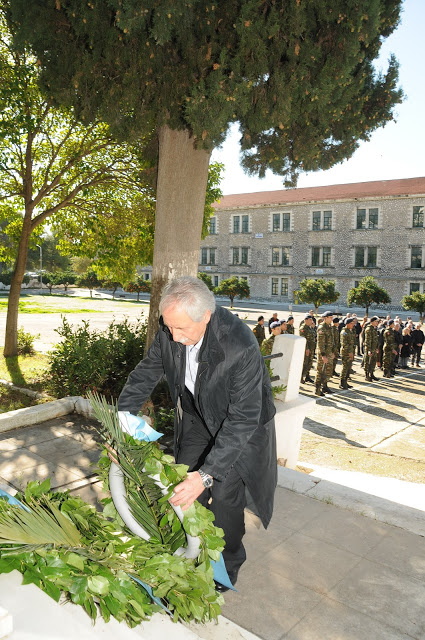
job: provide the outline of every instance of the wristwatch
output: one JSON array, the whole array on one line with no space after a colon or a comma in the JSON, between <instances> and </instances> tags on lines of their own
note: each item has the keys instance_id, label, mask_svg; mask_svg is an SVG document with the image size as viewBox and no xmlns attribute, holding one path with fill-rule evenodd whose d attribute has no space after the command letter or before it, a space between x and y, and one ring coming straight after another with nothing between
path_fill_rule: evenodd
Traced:
<instances>
[{"instance_id":1,"label":"wristwatch","mask_svg":"<svg viewBox=\"0 0 425 640\"><path fill-rule=\"evenodd\" d=\"M213 483L213 477L210 475L204 472L203 470L199 469L198 472L200 474L203 484L205 488L209 488L212 487Z\"/></svg>"}]
</instances>

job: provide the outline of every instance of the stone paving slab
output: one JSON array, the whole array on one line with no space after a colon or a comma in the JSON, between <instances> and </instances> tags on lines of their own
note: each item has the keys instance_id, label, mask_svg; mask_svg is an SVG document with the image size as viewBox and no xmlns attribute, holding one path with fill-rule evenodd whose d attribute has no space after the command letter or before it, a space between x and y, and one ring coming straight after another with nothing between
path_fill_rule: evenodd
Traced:
<instances>
[{"instance_id":1,"label":"stone paving slab","mask_svg":"<svg viewBox=\"0 0 425 640\"><path fill-rule=\"evenodd\" d=\"M249 524L247 531L248 560L241 570L237 585L238 591L226 594L223 615L267 640L358 640L371 639L394 640L425 639L425 619L423 574L425 570L425 538L358 514L279 488L276 497L278 501L269 531L259 530ZM252 548L262 549L262 553L252 554Z\"/></svg>"}]
</instances>

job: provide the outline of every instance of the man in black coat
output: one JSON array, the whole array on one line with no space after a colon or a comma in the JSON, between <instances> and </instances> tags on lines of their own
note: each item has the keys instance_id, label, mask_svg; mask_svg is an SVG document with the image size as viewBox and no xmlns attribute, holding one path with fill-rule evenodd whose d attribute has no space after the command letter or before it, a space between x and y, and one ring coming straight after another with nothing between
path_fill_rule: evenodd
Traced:
<instances>
[{"instance_id":1,"label":"man in black coat","mask_svg":"<svg viewBox=\"0 0 425 640\"><path fill-rule=\"evenodd\" d=\"M276 445L274 419L275 410L269 376L254 335L247 325L223 307L216 308L214 296L201 280L183 276L172 281L164 288L160 303L160 326L147 355L130 375L119 398L118 409L137 413L161 377L165 375L176 410L174 447L176 462L189 465L188 477L176 487L172 503L186 509L197 499L214 513L216 525L224 529L226 545L223 555L231 582L235 584L239 569L246 557L242 539L245 532L244 509L247 504L259 515L266 528L271 518L277 477Z\"/></svg>"}]
</instances>

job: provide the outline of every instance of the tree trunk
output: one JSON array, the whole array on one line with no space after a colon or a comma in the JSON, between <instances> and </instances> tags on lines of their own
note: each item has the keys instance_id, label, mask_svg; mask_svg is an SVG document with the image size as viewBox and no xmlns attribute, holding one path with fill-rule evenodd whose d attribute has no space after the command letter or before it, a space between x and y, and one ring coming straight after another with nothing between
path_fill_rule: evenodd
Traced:
<instances>
[{"instance_id":1,"label":"tree trunk","mask_svg":"<svg viewBox=\"0 0 425 640\"><path fill-rule=\"evenodd\" d=\"M196 276L198 271L201 236L210 155L210 151L195 148L193 140L187 130L176 131L164 126L158 130L159 152L155 222L155 235L149 320L146 344L146 349L151 343L158 328L159 310L159 302L163 288L172 278L185 275Z\"/></svg>"},{"instance_id":2,"label":"tree trunk","mask_svg":"<svg viewBox=\"0 0 425 640\"><path fill-rule=\"evenodd\" d=\"M17 341L18 319L19 303L22 283L25 271L28 252L29 240L31 232L31 215L24 218L22 231L19 244L18 253L16 260L9 293L5 336L4 357L11 357L17 355Z\"/></svg>"}]
</instances>

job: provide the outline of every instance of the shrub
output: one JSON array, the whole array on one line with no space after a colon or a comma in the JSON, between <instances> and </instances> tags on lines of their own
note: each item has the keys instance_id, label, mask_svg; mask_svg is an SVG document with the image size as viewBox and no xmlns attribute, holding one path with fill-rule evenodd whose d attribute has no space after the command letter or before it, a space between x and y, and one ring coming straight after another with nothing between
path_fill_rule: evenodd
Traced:
<instances>
[{"instance_id":1,"label":"shrub","mask_svg":"<svg viewBox=\"0 0 425 640\"><path fill-rule=\"evenodd\" d=\"M105 333L90 329L88 320L74 328L63 317L61 327L56 330L62 339L49 355L50 359L50 386L54 394L60 397L68 395L85 395L88 390L94 390L110 398L117 398L129 374L143 357L147 326L145 322L140 321L130 324L127 318L119 323L112 322Z\"/></svg>"},{"instance_id":2,"label":"shrub","mask_svg":"<svg viewBox=\"0 0 425 640\"><path fill-rule=\"evenodd\" d=\"M40 337L41 334L33 335L28 332L26 332L22 327L17 330L17 355L35 355L34 341Z\"/></svg>"}]
</instances>

